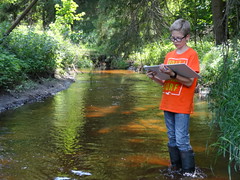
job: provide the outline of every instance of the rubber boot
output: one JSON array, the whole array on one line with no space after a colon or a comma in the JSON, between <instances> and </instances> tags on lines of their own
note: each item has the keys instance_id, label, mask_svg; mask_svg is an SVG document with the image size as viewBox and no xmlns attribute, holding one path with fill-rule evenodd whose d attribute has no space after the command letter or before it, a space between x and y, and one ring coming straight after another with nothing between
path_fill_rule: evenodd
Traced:
<instances>
[{"instance_id":1,"label":"rubber boot","mask_svg":"<svg viewBox=\"0 0 240 180\"><path fill-rule=\"evenodd\" d=\"M182 165L180 153L179 148L178 150L177 146L171 147L172 146L168 146L170 158L171 164L171 170L175 171L181 169Z\"/></svg>"},{"instance_id":2,"label":"rubber boot","mask_svg":"<svg viewBox=\"0 0 240 180\"><path fill-rule=\"evenodd\" d=\"M195 169L195 164L194 155L195 157L193 150L188 150L190 151L180 151L181 158L182 164L182 171L183 175L185 173L194 173Z\"/></svg>"}]
</instances>

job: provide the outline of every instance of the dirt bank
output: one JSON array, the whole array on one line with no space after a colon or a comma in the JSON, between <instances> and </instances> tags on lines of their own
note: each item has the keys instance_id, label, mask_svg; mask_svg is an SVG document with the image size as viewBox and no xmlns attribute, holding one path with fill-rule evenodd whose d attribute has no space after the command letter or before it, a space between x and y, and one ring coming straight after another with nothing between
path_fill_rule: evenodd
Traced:
<instances>
[{"instance_id":1,"label":"dirt bank","mask_svg":"<svg viewBox=\"0 0 240 180\"><path fill-rule=\"evenodd\" d=\"M0 96L0 113L10 109L13 109L21 106L25 104L30 103L36 102L44 99L50 96L54 95L58 92L67 89L74 81L75 80L69 78L65 78L63 79L54 79L42 81L38 83L37 83L31 88L22 92L17 92L1 93Z\"/></svg>"}]
</instances>

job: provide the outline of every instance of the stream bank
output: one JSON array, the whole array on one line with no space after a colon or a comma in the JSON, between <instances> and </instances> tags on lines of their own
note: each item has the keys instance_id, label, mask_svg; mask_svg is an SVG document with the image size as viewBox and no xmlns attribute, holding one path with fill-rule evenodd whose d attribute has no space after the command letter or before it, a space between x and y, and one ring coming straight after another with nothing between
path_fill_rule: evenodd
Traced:
<instances>
[{"instance_id":1,"label":"stream bank","mask_svg":"<svg viewBox=\"0 0 240 180\"><path fill-rule=\"evenodd\" d=\"M44 80L34 84L34 87L18 92L19 91L5 92L1 93L0 98L0 113L4 112L4 111L17 108L25 104L31 103L35 102L40 101L56 94L56 93L66 89L74 82L74 79L70 78L71 77L59 78L60 77L56 78Z\"/></svg>"}]
</instances>

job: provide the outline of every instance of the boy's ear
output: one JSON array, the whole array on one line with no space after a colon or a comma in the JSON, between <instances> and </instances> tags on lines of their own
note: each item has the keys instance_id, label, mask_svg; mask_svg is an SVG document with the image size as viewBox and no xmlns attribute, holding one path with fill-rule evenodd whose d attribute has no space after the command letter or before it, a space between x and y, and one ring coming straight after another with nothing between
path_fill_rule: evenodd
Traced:
<instances>
[{"instance_id":1,"label":"boy's ear","mask_svg":"<svg viewBox=\"0 0 240 180\"><path fill-rule=\"evenodd\" d=\"M190 35L189 33L186 37L187 42L189 39L190 41Z\"/></svg>"}]
</instances>

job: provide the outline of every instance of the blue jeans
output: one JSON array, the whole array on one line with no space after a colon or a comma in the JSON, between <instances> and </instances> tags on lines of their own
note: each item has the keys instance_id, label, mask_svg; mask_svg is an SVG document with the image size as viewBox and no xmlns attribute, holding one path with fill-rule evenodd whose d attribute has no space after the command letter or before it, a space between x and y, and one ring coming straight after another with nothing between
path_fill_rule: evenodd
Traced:
<instances>
[{"instance_id":1,"label":"blue jeans","mask_svg":"<svg viewBox=\"0 0 240 180\"><path fill-rule=\"evenodd\" d=\"M190 115L188 114L183 114L175 113L167 111L164 111L164 115L166 126L168 130L167 132L169 141L168 144L168 146L175 147L173 146L177 146L180 151L187 151L192 150L192 148L190 144L189 127Z\"/></svg>"}]
</instances>

